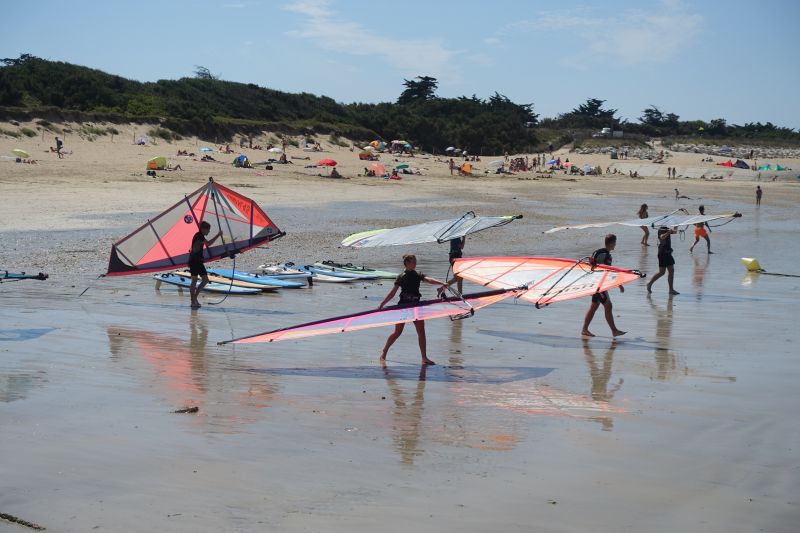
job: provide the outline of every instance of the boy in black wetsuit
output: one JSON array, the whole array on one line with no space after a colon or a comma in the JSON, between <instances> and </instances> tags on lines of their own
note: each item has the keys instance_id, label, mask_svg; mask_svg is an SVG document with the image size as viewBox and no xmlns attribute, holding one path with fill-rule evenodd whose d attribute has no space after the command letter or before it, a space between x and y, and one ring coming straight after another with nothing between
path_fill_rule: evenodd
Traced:
<instances>
[{"instance_id":1,"label":"boy in black wetsuit","mask_svg":"<svg viewBox=\"0 0 800 533\"><path fill-rule=\"evenodd\" d=\"M668 270L668 286L670 295L678 295L679 293L673 289L674 269L675 262L672 255L671 240L671 235L677 233L677 230L663 226L658 229L658 252L659 272L653 276L647 285L647 290L648 294L652 292L651 288L654 282L662 276Z\"/></svg>"},{"instance_id":2,"label":"boy in black wetsuit","mask_svg":"<svg viewBox=\"0 0 800 533\"><path fill-rule=\"evenodd\" d=\"M452 269L452 267L456 259L463 257L463 250L465 243L466 237L462 237L458 238L450 239L449 261ZM459 294L462 294L463 283L463 279L454 275L454 278L458 278L457 287ZM450 283L451 285L453 280L452 279Z\"/></svg>"},{"instance_id":3,"label":"boy in black wetsuit","mask_svg":"<svg viewBox=\"0 0 800 533\"><path fill-rule=\"evenodd\" d=\"M627 332L618 329L615 324L613 314L611 301L607 291L603 291L592 295L590 306L586 314L581 335L589 337L595 336L587 329L601 303L603 305L605 317L614 337L623 335ZM592 254L591 258L594 264L612 265L612 257L610 253L616 246L617 237L613 234L608 234L605 238L605 247L597 250ZM624 293L624 286L619 286L620 291Z\"/></svg>"},{"instance_id":4,"label":"boy in black wetsuit","mask_svg":"<svg viewBox=\"0 0 800 533\"><path fill-rule=\"evenodd\" d=\"M399 288L401 290L399 304L411 306L420 301L421 297L419 288L422 281L436 285L446 285L442 282L426 276L416 271L416 257L412 255L404 255L403 261L405 269L397 278L392 289L380 304L379 309L383 308L389 300L393 298ZM426 352L426 338L424 321L418 320L413 322L417 332L422 361L426 365L434 365L434 361L428 359ZM395 324L395 330L387 340L380 357L381 364L385 363L387 352L403 331L405 323Z\"/></svg>"},{"instance_id":5,"label":"boy in black wetsuit","mask_svg":"<svg viewBox=\"0 0 800 533\"><path fill-rule=\"evenodd\" d=\"M207 240L206 238L211 228L210 224L203 220L199 225L199 231L194 234L189 252L189 258L187 264L189 268L191 276L190 295L192 309L199 309L201 306L197 298L200 292L208 282L207 272L203 263L203 256L204 246L211 246L222 234L221 230L214 238ZM202 281L197 286L197 279L199 275Z\"/></svg>"}]
</instances>

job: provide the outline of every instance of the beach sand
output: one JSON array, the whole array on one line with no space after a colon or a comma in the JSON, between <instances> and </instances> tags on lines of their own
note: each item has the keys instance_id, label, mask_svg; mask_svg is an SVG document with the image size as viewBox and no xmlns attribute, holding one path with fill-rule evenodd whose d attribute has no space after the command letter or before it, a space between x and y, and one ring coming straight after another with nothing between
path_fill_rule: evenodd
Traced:
<instances>
[{"instance_id":1,"label":"beach sand","mask_svg":"<svg viewBox=\"0 0 800 533\"><path fill-rule=\"evenodd\" d=\"M137 147L131 140L145 128L131 126L92 142L67 134L63 161L48 152L53 135L30 139L0 138L0 155L20 147L42 162L35 165L0 162L0 188L4 202L0 243L1 269L49 272L51 279L0 284L0 511L56 531L508 531L795 532L800 519L797 328L800 279L746 274L739 257L757 257L767 271L800 274L796 232L800 186L790 182L765 182L761 209L754 208L754 182L621 177L517 176L450 177L444 158L397 158L423 169L423 174L394 181L356 176L366 164L322 137L322 154L288 148L295 164L247 170L172 155L213 145L195 139ZM576 300L540 309L522 302L497 304L464 321L435 320L427 324L429 356L439 364L421 369L415 334L410 326L390 351L386 369L376 359L390 329L384 328L283 343L217 346L217 341L377 306L392 283L330 284L254 296L201 296L202 310L190 311L187 295L167 286L156 292L150 275L96 279L105 271L111 244L201 185L210 177L256 200L288 236L237 257L237 268L252 269L264 262L333 259L398 271L402 253L417 253L420 271L442 279L448 270L445 244L358 250L341 248L338 241L352 232L458 216L471 209L480 214L523 214L523 220L469 237L464 255L540 255L580 258L601 246L606 229L541 234L554 225L632 218L641 203L650 205L650 215L705 204L708 213L739 211L745 216L713 231L711 257L700 244L690 256L691 232L674 238L677 297L668 298L664 278L647 297L644 280L612 294L617 325L629 333L614 341L600 312L590 328L599 336L585 341L578 336L588 301ZM656 272L655 247L640 247L641 229L618 226L614 265ZM346 180L332 180L302 166L325 156L336 159ZM163 154L185 170L145 175L145 160ZM675 154L675 166L701 166L700 155ZM609 165L607 157L568 155L572 162ZM0 519L0 531L25 530ZM254 160L265 159L263 151L243 150ZM173 413L185 407L199 407L196 413ZM674 200L674 187L691 199ZM227 163L234 155L211 154ZM779 162L800 169L800 161Z\"/></svg>"}]
</instances>

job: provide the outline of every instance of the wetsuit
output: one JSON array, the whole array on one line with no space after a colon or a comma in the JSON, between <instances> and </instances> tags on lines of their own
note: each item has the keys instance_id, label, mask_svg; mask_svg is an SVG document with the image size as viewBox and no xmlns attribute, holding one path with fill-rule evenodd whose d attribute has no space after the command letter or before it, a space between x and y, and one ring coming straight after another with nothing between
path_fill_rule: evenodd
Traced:
<instances>
[{"instance_id":1,"label":"wetsuit","mask_svg":"<svg viewBox=\"0 0 800 533\"><path fill-rule=\"evenodd\" d=\"M451 264L455 259L463 257L462 244L462 238L455 238L450 240L450 246L449 257Z\"/></svg>"},{"instance_id":2,"label":"wetsuit","mask_svg":"<svg viewBox=\"0 0 800 533\"><path fill-rule=\"evenodd\" d=\"M187 265L192 276L207 276L207 271L203 263L203 254L204 246L206 241L205 236L202 232L198 231L193 237L188 260Z\"/></svg>"},{"instance_id":3,"label":"wetsuit","mask_svg":"<svg viewBox=\"0 0 800 533\"><path fill-rule=\"evenodd\" d=\"M593 265L612 265L612 257L609 250L605 248L601 248L592 253L591 260ZM603 292L592 294L592 302L602 304L606 303L609 297L607 291L603 291Z\"/></svg>"},{"instance_id":4,"label":"wetsuit","mask_svg":"<svg viewBox=\"0 0 800 533\"><path fill-rule=\"evenodd\" d=\"M674 265L675 263L674 259L672 255L671 238L670 230L664 226L658 229L658 262L660 268ZM661 237L665 233L668 235L662 241Z\"/></svg>"},{"instance_id":5,"label":"wetsuit","mask_svg":"<svg viewBox=\"0 0 800 533\"><path fill-rule=\"evenodd\" d=\"M404 305L408 305L413 304L419 301L421 297L420 290L420 284L425 278L424 274L419 273L414 270L406 270L399 274L393 285L400 286L400 295L399 304Z\"/></svg>"}]
</instances>

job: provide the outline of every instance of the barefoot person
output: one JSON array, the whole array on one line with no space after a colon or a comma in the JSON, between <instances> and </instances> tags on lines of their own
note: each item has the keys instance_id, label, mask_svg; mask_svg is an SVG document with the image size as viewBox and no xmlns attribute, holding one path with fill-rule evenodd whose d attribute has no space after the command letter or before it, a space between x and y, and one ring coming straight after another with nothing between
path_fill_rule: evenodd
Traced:
<instances>
[{"instance_id":1,"label":"barefoot person","mask_svg":"<svg viewBox=\"0 0 800 533\"><path fill-rule=\"evenodd\" d=\"M588 328L597 310L601 304L603 304L605 317L608 324L614 337L623 335L627 332L618 329L614 322L612 304L607 290L593 295L592 296L590 306L586 314L581 335L588 337L596 336L590 332ZM608 234L605 238L605 247L597 250L592 254L591 259L593 264L612 265L612 260L611 251L615 249L617 238L614 234ZM624 293L624 286L619 286L620 291Z\"/></svg>"},{"instance_id":2,"label":"barefoot person","mask_svg":"<svg viewBox=\"0 0 800 533\"><path fill-rule=\"evenodd\" d=\"M762 197L763 195L763 191L760 186L761 185L757 185L756 192L756 206L760 206Z\"/></svg>"},{"instance_id":3,"label":"barefoot person","mask_svg":"<svg viewBox=\"0 0 800 533\"><path fill-rule=\"evenodd\" d=\"M392 289L380 304L379 309L383 308L389 300L393 298L400 288L399 305L406 305L411 306L420 301L421 295L419 289L421 281L436 285L446 285L442 282L426 276L416 271L416 256L411 254L403 256L405 270L399 274ZM425 321L418 320L413 322L417 332L420 351L423 364L431 365L436 363L428 358L426 351ZM404 330L405 323L395 324L395 330L388 338L380 356L380 361L385 362L387 354L390 348Z\"/></svg>"},{"instance_id":4,"label":"barefoot person","mask_svg":"<svg viewBox=\"0 0 800 533\"><path fill-rule=\"evenodd\" d=\"M665 271L668 272L668 286L670 295L678 295L679 293L675 291L673 286L674 274L674 266L675 262L672 255L671 240L671 235L677 233L677 230L662 226L658 231L658 252L659 272L655 274L647 284L647 292L651 294L653 283L665 274Z\"/></svg>"},{"instance_id":5,"label":"barefoot person","mask_svg":"<svg viewBox=\"0 0 800 533\"><path fill-rule=\"evenodd\" d=\"M641 240L641 244L644 246L649 246L648 242L649 236L649 231L648 226L644 225L640 226L644 234ZM642 204L638 212L638 216L641 220L649 217L647 204Z\"/></svg>"},{"instance_id":6,"label":"barefoot person","mask_svg":"<svg viewBox=\"0 0 800 533\"><path fill-rule=\"evenodd\" d=\"M450 240L449 262L452 269L456 259L463 257L463 249L465 245L466 237L455 238ZM457 289L460 295L462 293L463 285L463 279L454 275L454 278L458 278L457 285Z\"/></svg>"},{"instance_id":7,"label":"barefoot person","mask_svg":"<svg viewBox=\"0 0 800 533\"><path fill-rule=\"evenodd\" d=\"M191 276L190 295L192 308L195 309L202 307L197 298L200 292L208 282L208 278L206 269L203 263L203 255L204 247L212 245L216 240L222 236L221 230L215 237L207 241L206 237L210 231L211 227L208 222L202 221L199 226L199 231L194 234L189 253L188 265ZM200 284L197 285L198 275L201 279Z\"/></svg>"},{"instance_id":8,"label":"barefoot person","mask_svg":"<svg viewBox=\"0 0 800 533\"><path fill-rule=\"evenodd\" d=\"M689 253L692 253L694 248L698 243L701 237L705 239L707 243L707 248L708 254L712 254L710 247L710 239L708 234L711 230L707 222L702 222L695 225L694 233L695 237L695 241L689 249ZM699 212L701 216L705 214L704 211L704 205L699 205Z\"/></svg>"}]
</instances>

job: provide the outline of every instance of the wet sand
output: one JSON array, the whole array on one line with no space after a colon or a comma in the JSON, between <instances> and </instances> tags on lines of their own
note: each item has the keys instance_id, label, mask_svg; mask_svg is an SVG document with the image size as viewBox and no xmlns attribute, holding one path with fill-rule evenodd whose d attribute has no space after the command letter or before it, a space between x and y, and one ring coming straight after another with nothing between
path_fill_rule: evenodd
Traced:
<instances>
[{"instance_id":1,"label":"wet sand","mask_svg":"<svg viewBox=\"0 0 800 533\"><path fill-rule=\"evenodd\" d=\"M12 171L0 166L0 186L9 201L0 238L4 269L50 272L50 280L0 284L0 455L0 511L57 531L354 531L645 531L794 532L800 516L798 454L796 320L800 279L746 274L738 258L756 256L768 271L800 274L794 226L800 192L795 184L769 184L761 209L752 207L753 184L599 178L585 181L456 180L442 174L393 183L354 179L340 182L285 173L266 178L220 166L220 181L256 199L289 236L238 258L238 269L277 259L302 262L333 258L394 270L404 249L340 250L338 240L357 230L459 215L469 208L485 214L522 213L525 219L469 238L465 255L527 254L581 258L602 244L603 229L542 235L551 226L568 222L628 218L645 201L653 214L704 203L710 212L740 210L745 216L711 233L713 256L674 236L677 297L667 298L664 278L647 298L644 280L612 294L618 325L629 333L614 342L600 312L591 327L598 337L585 341L578 336L588 301L578 300L540 309L524 303L500 303L460 322L440 320L427 323L429 356L439 364L420 368L414 328L408 328L392 349L386 369L376 362L388 328L283 343L216 346L218 341L379 305L390 283L331 284L248 297L203 296L203 309L190 311L187 296L168 286L157 291L148 275L94 280L104 270L110 243L201 184L205 178L196 168L174 179L153 180L132 176L133 168L62 168L49 163ZM655 247L640 247L640 229L619 227L615 264L655 272ZM420 270L441 279L447 271L446 246L416 246ZM676 204L671 191L675 185L692 198ZM0 520L0 531L24 530ZM198 413L175 414L175 410L195 406Z\"/></svg>"}]
</instances>

